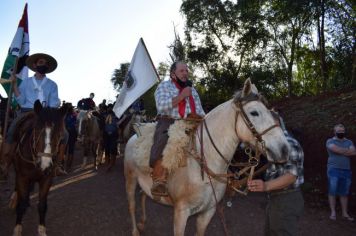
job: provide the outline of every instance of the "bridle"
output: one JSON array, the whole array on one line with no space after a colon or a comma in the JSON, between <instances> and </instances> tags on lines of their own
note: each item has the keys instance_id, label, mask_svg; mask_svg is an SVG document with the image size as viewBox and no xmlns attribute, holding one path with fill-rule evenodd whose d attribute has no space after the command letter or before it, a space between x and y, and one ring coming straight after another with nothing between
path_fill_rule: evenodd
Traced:
<instances>
[{"instance_id":1,"label":"bridle","mask_svg":"<svg viewBox=\"0 0 356 236\"><path fill-rule=\"evenodd\" d=\"M257 166L259 161L259 156L266 153L265 143L262 137L264 135L273 129L280 126L276 123L272 125L261 132L258 132L254 125L249 118L244 110L244 106L250 102L255 101L261 101L261 95L253 93L250 93L249 95L242 98L235 99L234 102L238 109L235 114L235 133L238 138L237 129L237 120L240 115L248 128L251 132L255 138L255 144L251 146L254 148L256 153L254 158L251 155L253 154L249 150L247 154L252 154L249 156L254 159L258 159L254 165ZM201 126L200 137L201 147L203 147L203 127L206 130L209 140L212 144L214 148L219 155L224 161L227 165L231 165L231 162L227 160L227 159L220 151L216 145L211 135L209 130L205 118ZM201 149L201 155L204 159L204 151L205 150ZM262 148L262 152L259 152L258 145ZM238 166L247 166L241 164ZM253 161L249 160L250 164Z\"/></svg>"},{"instance_id":2,"label":"bridle","mask_svg":"<svg viewBox=\"0 0 356 236\"><path fill-rule=\"evenodd\" d=\"M48 153L39 152L36 148L38 144L43 136L42 136L45 130L45 127L38 131L37 133L35 128L33 128L27 132L26 132L22 135L18 144L16 148L16 152L23 161L32 164L36 167L38 166L39 158L43 156L52 158L58 153L60 144L61 138L58 138L58 140L56 144L54 152ZM24 147L26 139L29 135L30 137L30 144L29 144L31 152L31 159L29 159L25 158L24 154L20 147Z\"/></svg>"},{"instance_id":3,"label":"bridle","mask_svg":"<svg viewBox=\"0 0 356 236\"><path fill-rule=\"evenodd\" d=\"M256 153L253 157L251 149L250 151L245 150L249 157L248 163L240 163L232 164L220 151L214 142L205 119L203 119L200 128L200 134L198 138L200 142L200 156L194 149L191 154L196 161L200 164L202 180L204 180L204 173L206 173L210 183L217 208L224 229L225 235L229 235L227 227L221 207L218 207L218 202L214 186L212 182L212 178L220 182L224 182L230 186L237 192L246 195L248 190L242 191L234 187L232 182L235 178L237 179L250 170L248 177L249 181L253 178L255 171L255 167L259 164L260 156L263 153L266 153L265 143L262 137L264 135L273 129L280 126L275 123L261 132L258 132L256 128L247 115L243 107L250 102L254 101L258 101L262 102L261 95L253 93L251 93L244 97L239 97L233 101L238 108L235 115L235 128L236 137L239 139L237 132L237 120L240 115L248 128L254 136L255 140L254 148ZM236 173L229 173L217 174L208 167L204 154L203 135L204 128L209 139L215 150L224 161L227 167L230 166L243 166L242 170ZM267 164L259 170L256 173L261 171L267 168ZM258 145L261 147L262 153L259 150Z\"/></svg>"},{"instance_id":4,"label":"bridle","mask_svg":"<svg viewBox=\"0 0 356 236\"><path fill-rule=\"evenodd\" d=\"M259 94L254 93L250 93L249 95L242 98L239 98L234 101L236 105L239 109L236 113L235 120L235 131L237 136L237 128L236 130L238 115L240 114L246 125L249 129L255 138L256 142L255 147L257 151L257 145L260 144L263 153L265 154L266 150L265 147L265 143L262 137L264 135L274 128L279 127L279 124L276 123L267 128L261 132L258 132L254 125L249 118L246 113L243 107L250 102L254 101L258 101L262 102L262 96Z\"/></svg>"}]
</instances>

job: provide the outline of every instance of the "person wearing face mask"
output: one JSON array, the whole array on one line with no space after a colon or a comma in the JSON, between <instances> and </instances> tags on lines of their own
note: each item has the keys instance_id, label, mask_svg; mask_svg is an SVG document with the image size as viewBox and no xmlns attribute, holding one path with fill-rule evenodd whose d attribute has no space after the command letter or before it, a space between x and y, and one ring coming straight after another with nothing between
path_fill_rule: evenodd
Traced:
<instances>
[{"instance_id":1,"label":"person wearing face mask","mask_svg":"<svg viewBox=\"0 0 356 236\"><path fill-rule=\"evenodd\" d=\"M334 132L335 136L327 140L326 145L327 150L328 154L327 171L328 183L328 194L329 204L331 212L330 217L331 220L336 220L336 213L335 209L336 203L336 196L339 196L340 200L341 207L342 213L342 218L349 221L354 221L354 218L348 214L348 198L352 175L350 165L350 157L356 155L356 150L353 142L345 137L345 128L343 124L338 124L334 126Z\"/></svg>"},{"instance_id":2,"label":"person wearing face mask","mask_svg":"<svg viewBox=\"0 0 356 236\"><path fill-rule=\"evenodd\" d=\"M284 163L270 163L266 169L264 179L256 179L248 180L247 183L248 190L252 192L267 192L267 203L265 211L265 220L264 235L268 236L289 235L298 235L298 222L304 211L304 200L300 187L304 182L304 154L303 149L299 142L290 135L286 129L282 119L277 112L271 110L271 113L274 118L276 123L281 127L289 144L288 160Z\"/></svg>"},{"instance_id":3,"label":"person wearing face mask","mask_svg":"<svg viewBox=\"0 0 356 236\"><path fill-rule=\"evenodd\" d=\"M28 68L36 73L31 77L24 79L18 87L15 75L12 75L11 79L13 86L13 90L14 96L18 104L21 108L20 113L17 117L11 124L8 130L1 152L1 158L2 162L1 168L5 175L6 175L12 160L12 154L14 151L13 134L17 123L27 112L32 111L35 101L38 100L42 103L42 106L47 107L57 108L61 105L58 95L58 89L57 84L45 75L52 72L57 68L57 61L50 55L42 53L37 53L27 57L26 64ZM57 170L56 168L57 175L62 175L66 174L62 167ZM63 157L64 159L65 144L60 149Z\"/></svg>"},{"instance_id":4,"label":"person wearing face mask","mask_svg":"<svg viewBox=\"0 0 356 236\"><path fill-rule=\"evenodd\" d=\"M192 85L192 82L188 80L188 68L187 64L181 61L175 61L170 68L170 80L162 81L158 86L155 92L155 97L157 112L157 124L154 136L154 141L150 155L150 165L153 169L152 173L153 185L151 191L152 195L157 196L167 196L168 194L166 185L167 179L167 170L162 165L162 154L168 140L168 129L170 125L174 123L175 119L184 119L188 117L194 117L201 118L205 116L198 93L197 92Z\"/></svg>"}]
</instances>

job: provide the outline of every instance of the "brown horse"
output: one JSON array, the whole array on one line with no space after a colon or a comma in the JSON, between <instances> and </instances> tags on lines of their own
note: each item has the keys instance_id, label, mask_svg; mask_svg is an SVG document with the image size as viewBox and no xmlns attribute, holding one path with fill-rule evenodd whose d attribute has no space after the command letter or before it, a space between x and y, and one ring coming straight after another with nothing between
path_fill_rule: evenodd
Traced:
<instances>
[{"instance_id":1,"label":"brown horse","mask_svg":"<svg viewBox=\"0 0 356 236\"><path fill-rule=\"evenodd\" d=\"M15 148L14 163L16 175L16 179L15 194L17 195L16 214L16 225L14 229L14 235L21 235L22 229L22 219L30 202L30 190L37 181L39 184L39 201L38 206L39 218L38 235L46 235L45 221L45 217L47 209L47 197L54 175L54 163L58 155L60 141L63 137L64 133L64 124L65 108L58 109L52 108L43 108L39 101L37 100L34 107L34 111L26 114L23 118L19 120L14 131L14 140Z\"/></svg>"},{"instance_id":2,"label":"brown horse","mask_svg":"<svg viewBox=\"0 0 356 236\"><path fill-rule=\"evenodd\" d=\"M96 171L98 167L97 164L97 156L101 156L100 152L101 150L100 146L101 142L103 136L99 126L99 119L93 113L93 111L80 111L78 118L79 118L79 134L82 138L82 142L84 150L83 162L82 166L84 167L85 166L87 162L88 156L93 156L94 158L94 167Z\"/></svg>"}]
</instances>

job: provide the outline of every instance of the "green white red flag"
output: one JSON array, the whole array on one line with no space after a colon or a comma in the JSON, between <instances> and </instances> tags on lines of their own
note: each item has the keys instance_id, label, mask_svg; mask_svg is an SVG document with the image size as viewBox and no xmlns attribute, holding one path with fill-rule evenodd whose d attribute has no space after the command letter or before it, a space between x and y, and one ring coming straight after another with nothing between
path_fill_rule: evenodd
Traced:
<instances>
[{"instance_id":1,"label":"green white red flag","mask_svg":"<svg viewBox=\"0 0 356 236\"><path fill-rule=\"evenodd\" d=\"M18 85L23 79L28 77L28 69L25 63L29 55L29 39L28 22L27 7L26 3L23 13L22 17L20 21L15 35L10 46L3 68L1 75L1 79L9 79L15 68L16 67L16 74ZM2 84L7 94L9 94L10 84L6 83L7 84ZM18 59L17 65L16 65L17 57Z\"/></svg>"}]
</instances>

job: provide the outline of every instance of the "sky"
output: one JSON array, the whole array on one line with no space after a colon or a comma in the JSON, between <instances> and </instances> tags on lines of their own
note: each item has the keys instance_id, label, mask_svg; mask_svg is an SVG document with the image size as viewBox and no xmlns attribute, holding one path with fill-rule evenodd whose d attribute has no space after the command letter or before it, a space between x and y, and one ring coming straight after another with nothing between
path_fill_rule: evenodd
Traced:
<instances>
[{"instance_id":1,"label":"sky","mask_svg":"<svg viewBox=\"0 0 356 236\"><path fill-rule=\"evenodd\" d=\"M120 67L121 63L130 62L140 38L142 37L156 68L160 62L170 62L168 46L174 41L174 25L182 40L183 36L184 21L180 11L181 0L55 0L0 0L0 67L1 71L7 55L8 50L16 31L26 3L28 3L28 12L30 47L30 54L39 53L47 53L56 58L59 67L54 71L46 76L57 83L59 96L62 101L71 102L75 105L81 98L88 97L91 92L95 93L94 101L98 104L104 99L113 102L117 93L114 89L110 79L114 70ZM1 95L7 96L1 86L0 91ZM35 74L30 70L29 76Z\"/></svg>"}]
</instances>

